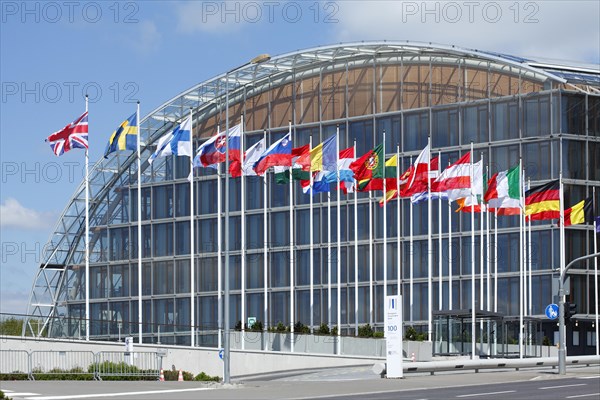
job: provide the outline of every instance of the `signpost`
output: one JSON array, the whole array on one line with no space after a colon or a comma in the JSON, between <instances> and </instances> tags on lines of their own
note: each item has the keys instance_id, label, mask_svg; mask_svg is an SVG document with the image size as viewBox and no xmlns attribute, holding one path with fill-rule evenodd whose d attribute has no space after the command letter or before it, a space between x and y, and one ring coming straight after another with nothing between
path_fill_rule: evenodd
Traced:
<instances>
[{"instance_id":1,"label":"signpost","mask_svg":"<svg viewBox=\"0 0 600 400\"><path fill-rule=\"evenodd\" d=\"M402 295L396 296L386 296L385 330L384 332L386 339L386 352L387 378L403 378L403 364L402 366L403 356L402 329L403 324L402 313Z\"/></svg>"},{"instance_id":2,"label":"signpost","mask_svg":"<svg viewBox=\"0 0 600 400\"><path fill-rule=\"evenodd\" d=\"M556 304L550 304L545 308L545 313L546 317L552 320L557 319L559 314L559 306Z\"/></svg>"},{"instance_id":3,"label":"signpost","mask_svg":"<svg viewBox=\"0 0 600 400\"><path fill-rule=\"evenodd\" d=\"M248 317L247 320L247 325L248 329L252 329L252 327L256 322L256 317Z\"/></svg>"}]
</instances>

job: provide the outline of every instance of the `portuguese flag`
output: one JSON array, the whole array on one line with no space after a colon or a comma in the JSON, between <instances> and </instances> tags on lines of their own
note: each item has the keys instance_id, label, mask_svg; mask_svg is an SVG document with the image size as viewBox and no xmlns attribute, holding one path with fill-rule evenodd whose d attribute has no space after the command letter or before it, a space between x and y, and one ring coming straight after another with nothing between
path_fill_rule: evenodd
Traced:
<instances>
[{"instance_id":1,"label":"portuguese flag","mask_svg":"<svg viewBox=\"0 0 600 400\"><path fill-rule=\"evenodd\" d=\"M358 191L365 191L376 190L378 189L369 187L377 185L376 181L372 183L372 181L379 179L380 180L384 177L383 144L380 144L372 150L368 152L361 157L350 164L350 169L354 172L354 176L358 183ZM384 187L381 181L379 191Z\"/></svg>"},{"instance_id":2,"label":"portuguese flag","mask_svg":"<svg viewBox=\"0 0 600 400\"><path fill-rule=\"evenodd\" d=\"M525 193L525 212L526 218L533 220L537 220L560 219L560 203L559 180L553 180L546 184L532 188Z\"/></svg>"}]
</instances>

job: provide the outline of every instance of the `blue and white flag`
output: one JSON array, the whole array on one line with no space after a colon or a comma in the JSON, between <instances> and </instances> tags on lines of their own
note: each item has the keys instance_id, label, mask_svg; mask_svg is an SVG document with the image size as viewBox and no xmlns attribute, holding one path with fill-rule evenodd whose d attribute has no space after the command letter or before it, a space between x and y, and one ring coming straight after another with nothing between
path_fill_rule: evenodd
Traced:
<instances>
[{"instance_id":1,"label":"blue and white flag","mask_svg":"<svg viewBox=\"0 0 600 400\"><path fill-rule=\"evenodd\" d=\"M428 198L428 192L423 192L411 196L411 202L414 204L418 203L422 201L426 201ZM432 192L431 195L431 200L436 200L440 199L447 200L449 195L445 192Z\"/></svg>"},{"instance_id":2,"label":"blue and white flag","mask_svg":"<svg viewBox=\"0 0 600 400\"><path fill-rule=\"evenodd\" d=\"M156 151L151 155L148 161L152 163L156 157L163 157L172 155L192 157L191 140L192 120L190 116L185 120L171 132L165 135L159 139Z\"/></svg>"}]
</instances>

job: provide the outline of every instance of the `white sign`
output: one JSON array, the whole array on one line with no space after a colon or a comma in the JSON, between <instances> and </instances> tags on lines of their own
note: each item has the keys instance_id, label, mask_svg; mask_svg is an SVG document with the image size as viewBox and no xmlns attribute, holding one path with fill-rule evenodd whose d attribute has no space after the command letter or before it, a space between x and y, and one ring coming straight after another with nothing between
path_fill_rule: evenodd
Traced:
<instances>
[{"instance_id":1,"label":"white sign","mask_svg":"<svg viewBox=\"0 0 600 400\"><path fill-rule=\"evenodd\" d=\"M256 322L256 317L248 317L247 320L247 326L250 330L252 327Z\"/></svg>"},{"instance_id":2,"label":"white sign","mask_svg":"<svg viewBox=\"0 0 600 400\"><path fill-rule=\"evenodd\" d=\"M387 296L386 300L385 317L386 356L387 372L387 378L403 378L403 367L402 363L403 357L402 328L403 324L402 315L402 296Z\"/></svg>"}]
</instances>

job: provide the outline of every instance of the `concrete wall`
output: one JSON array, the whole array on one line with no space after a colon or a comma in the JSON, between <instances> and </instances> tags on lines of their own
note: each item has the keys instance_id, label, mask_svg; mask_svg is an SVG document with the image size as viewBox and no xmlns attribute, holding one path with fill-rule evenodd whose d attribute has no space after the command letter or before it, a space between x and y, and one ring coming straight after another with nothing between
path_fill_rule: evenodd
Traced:
<instances>
[{"instance_id":1,"label":"concrete wall","mask_svg":"<svg viewBox=\"0 0 600 400\"><path fill-rule=\"evenodd\" d=\"M370 365L382 361L383 357L367 356L356 356L324 354L290 353L286 351L289 345L289 336L274 334L272 343L274 347L280 346L283 351L272 351L250 350L243 350L232 349L231 360L231 376L239 376L300 369L361 365ZM222 376L223 363L219 356L217 348L190 348L186 347L144 344L134 343L134 351L147 352L163 351L165 355L162 365L166 369L171 369L172 365L177 369L182 369L196 374L202 372L212 375ZM125 351L125 343L103 342L88 342L76 340L26 338L7 336L0 336L0 350L48 351L63 352L80 352ZM4 372L13 372L10 357L17 358L7 353L2 353L2 359L0 365ZM305 337L296 342L299 348L310 348L313 344L308 345L310 335L297 335ZM64 365L59 365L60 368L70 368L75 366L65 359ZM328 350L327 344L319 342L316 346Z\"/></svg>"}]
</instances>

